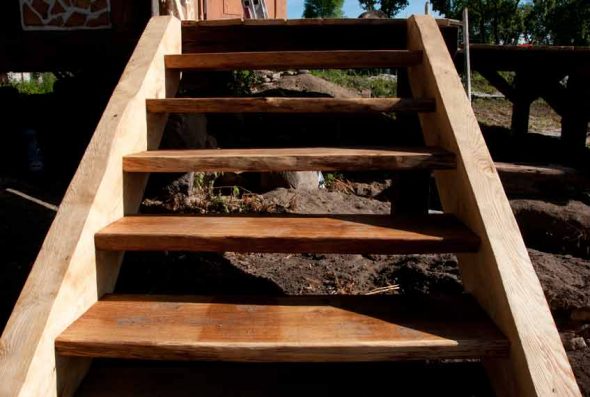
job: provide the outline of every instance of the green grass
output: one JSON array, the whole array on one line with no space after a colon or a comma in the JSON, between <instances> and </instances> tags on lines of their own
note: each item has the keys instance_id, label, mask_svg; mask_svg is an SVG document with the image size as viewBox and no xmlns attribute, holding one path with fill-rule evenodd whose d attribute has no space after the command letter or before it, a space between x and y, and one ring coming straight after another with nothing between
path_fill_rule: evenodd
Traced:
<instances>
[{"instance_id":1,"label":"green grass","mask_svg":"<svg viewBox=\"0 0 590 397\"><path fill-rule=\"evenodd\" d=\"M11 86L17 89L19 93L27 95L40 94L47 94L53 92L53 88L56 78L52 73L43 73L41 74L33 75L30 81L23 81L13 80L6 84L5 85Z\"/></svg>"},{"instance_id":2,"label":"green grass","mask_svg":"<svg viewBox=\"0 0 590 397\"><path fill-rule=\"evenodd\" d=\"M397 81L388 79L378 78L376 74L371 77L371 74L362 71L329 69L327 70L312 70L311 74L343 87L349 88L360 91L364 91L369 90L371 93L371 97L389 97L397 95Z\"/></svg>"},{"instance_id":3,"label":"green grass","mask_svg":"<svg viewBox=\"0 0 590 397\"><path fill-rule=\"evenodd\" d=\"M480 93L491 94L497 93L496 88L487 81L482 75L477 72L473 72L471 78L472 91ZM513 72L500 72L500 75L511 85L515 77Z\"/></svg>"}]
</instances>

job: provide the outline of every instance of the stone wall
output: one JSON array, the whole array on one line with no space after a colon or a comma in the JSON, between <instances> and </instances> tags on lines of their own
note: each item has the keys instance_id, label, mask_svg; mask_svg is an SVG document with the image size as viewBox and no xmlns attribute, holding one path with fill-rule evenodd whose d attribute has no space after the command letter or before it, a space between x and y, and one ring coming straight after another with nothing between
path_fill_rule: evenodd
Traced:
<instances>
[{"instance_id":1,"label":"stone wall","mask_svg":"<svg viewBox=\"0 0 590 397\"><path fill-rule=\"evenodd\" d=\"M21 10L22 26L24 30L65 30L88 29L102 29L111 27L111 13L110 0L19 0Z\"/></svg>"}]
</instances>

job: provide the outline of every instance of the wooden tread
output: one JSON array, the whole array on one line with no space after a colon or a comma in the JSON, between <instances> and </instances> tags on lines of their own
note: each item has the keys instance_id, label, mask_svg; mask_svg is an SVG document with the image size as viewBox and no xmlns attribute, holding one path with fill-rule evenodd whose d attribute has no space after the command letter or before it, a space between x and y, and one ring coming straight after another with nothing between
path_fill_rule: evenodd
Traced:
<instances>
[{"instance_id":1,"label":"wooden tread","mask_svg":"<svg viewBox=\"0 0 590 397\"><path fill-rule=\"evenodd\" d=\"M216 171L221 172L254 171L260 172L273 171L343 171L439 169L451 169L455 167L455 157L452 153L435 148L405 149L322 148L288 148L286 149L228 149L166 150L148 151L125 156L123 160L123 167L126 172L165 172Z\"/></svg>"},{"instance_id":2,"label":"wooden tread","mask_svg":"<svg viewBox=\"0 0 590 397\"><path fill-rule=\"evenodd\" d=\"M432 112L436 108L434 99L408 98L297 98L262 97L260 98L188 98L148 99L146 103L148 112L155 113L282 113L336 113L401 112Z\"/></svg>"},{"instance_id":3,"label":"wooden tread","mask_svg":"<svg viewBox=\"0 0 590 397\"><path fill-rule=\"evenodd\" d=\"M202 360L268 362L310 362L379 361L397 359L473 358L506 356L509 348L508 341L470 300L460 299L449 301L424 301L418 298L407 299L398 297L348 296L235 297L231 298L143 296L109 296L98 302L56 339L56 348L59 354L72 356L172 360Z\"/></svg>"},{"instance_id":4,"label":"wooden tread","mask_svg":"<svg viewBox=\"0 0 590 397\"><path fill-rule=\"evenodd\" d=\"M333 68L337 69L358 68L374 68L403 67L416 66L422 62L422 51L396 50L370 50L340 51L288 51L254 52L199 53L165 56L165 64L168 69L183 70L231 70L254 69Z\"/></svg>"},{"instance_id":5,"label":"wooden tread","mask_svg":"<svg viewBox=\"0 0 590 397\"><path fill-rule=\"evenodd\" d=\"M441 252L469 252L478 251L479 238L449 214L396 219L388 215L327 215L235 216L127 216L104 228L95 235L96 249L120 251L155 251L250 252L305 253L326 253L359 254L365 253L386 254L411 254Z\"/></svg>"}]
</instances>

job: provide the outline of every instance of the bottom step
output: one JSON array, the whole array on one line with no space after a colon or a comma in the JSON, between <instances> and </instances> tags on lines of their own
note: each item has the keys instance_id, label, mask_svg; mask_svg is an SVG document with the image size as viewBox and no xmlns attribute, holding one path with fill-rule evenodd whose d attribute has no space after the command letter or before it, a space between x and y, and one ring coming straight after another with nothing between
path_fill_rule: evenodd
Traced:
<instances>
[{"instance_id":1,"label":"bottom step","mask_svg":"<svg viewBox=\"0 0 590 397\"><path fill-rule=\"evenodd\" d=\"M470 299L447 301L427 301L389 296L311 296L227 298L138 296L109 296L96 304L57 338L56 347L59 354L71 356L178 360L184 359L265 362L318 362L379 361L397 359L471 358L507 355L509 346L505 338Z\"/></svg>"}]
</instances>

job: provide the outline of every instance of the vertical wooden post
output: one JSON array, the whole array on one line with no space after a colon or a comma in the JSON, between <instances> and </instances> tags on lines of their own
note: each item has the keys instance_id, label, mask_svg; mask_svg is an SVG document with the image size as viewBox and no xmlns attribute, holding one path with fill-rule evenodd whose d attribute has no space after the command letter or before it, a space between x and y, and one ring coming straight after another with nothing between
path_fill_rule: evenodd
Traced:
<instances>
[{"instance_id":1,"label":"vertical wooden post","mask_svg":"<svg viewBox=\"0 0 590 397\"><path fill-rule=\"evenodd\" d=\"M529 125L530 108L532 101L537 97L534 93L535 89L533 80L530 76L530 71L520 70L516 72L514 84L515 91L514 89L513 107L511 123L511 129L513 134L517 136L522 136L528 133Z\"/></svg>"},{"instance_id":2,"label":"vertical wooden post","mask_svg":"<svg viewBox=\"0 0 590 397\"><path fill-rule=\"evenodd\" d=\"M430 171L405 171L396 173L392 180L391 209L391 215L402 214L428 214L429 199ZM424 143L420 131L420 127L418 116L412 112L407 114L397 114L398 127L407 134L412 134L412 144L420 145ZM405 98L412 96L408 78L407 70L398 68L397 93L398 97Z\"/></svg>"},{"instance_id":3,"label":"vertical wooden post","mask_svg":"<svg viewBox=\"0 0 590 397\"><path fill-rule=\"evenodd\" d=\"M590 121L590 82L590 71L578 70L570 74L567 85L566 96L568 99L568 106L565 107L562 118L562 130L561 137L566 147L571 150L581 150L586 147L586 143L588 131L588 125Z\"/></svg>"}]
</instances>

